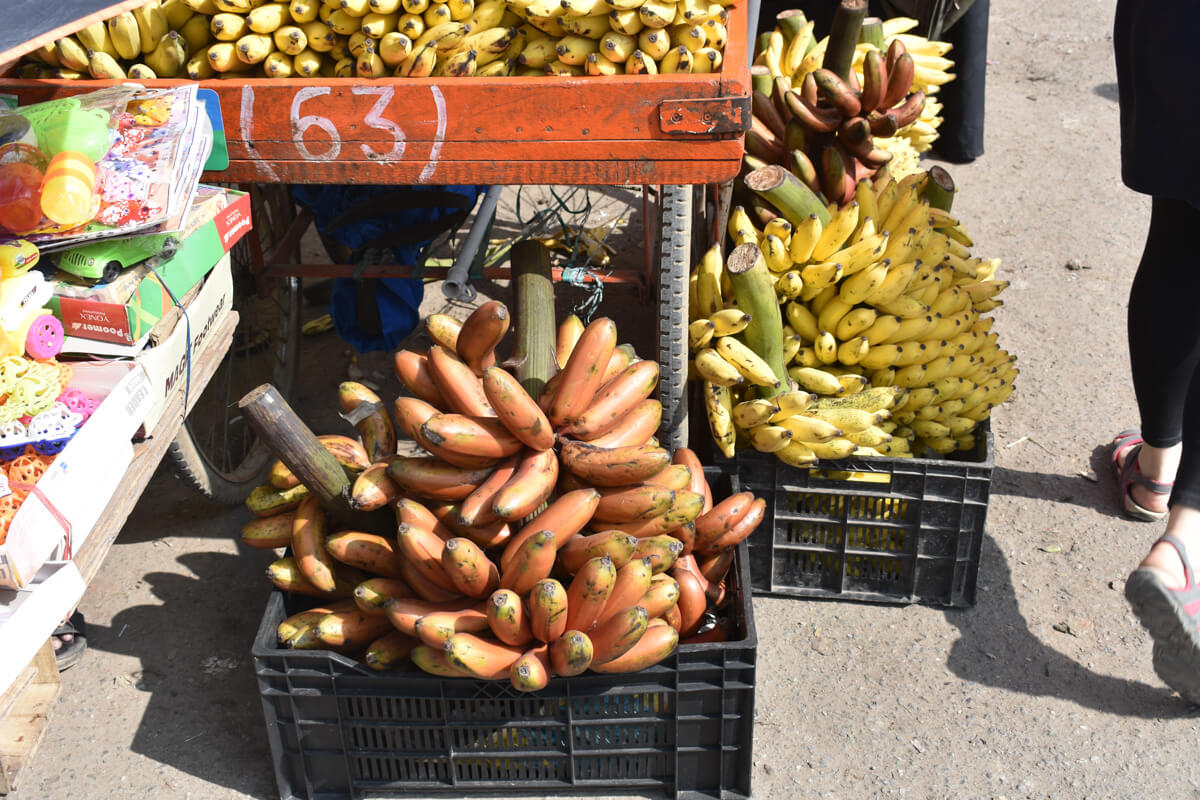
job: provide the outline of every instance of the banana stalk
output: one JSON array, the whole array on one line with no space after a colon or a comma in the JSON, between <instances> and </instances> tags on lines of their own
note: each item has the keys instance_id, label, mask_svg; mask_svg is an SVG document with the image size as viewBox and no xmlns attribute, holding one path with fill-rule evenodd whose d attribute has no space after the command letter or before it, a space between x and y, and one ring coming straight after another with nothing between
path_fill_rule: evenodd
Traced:
<instances>
[{"instance_id":1,"label":"banana stalk","mask_svg":"<svg viewBox=\"0 0 1200 800\"><path fill-rule=\"evenodd\" d=\"M779 381L778 387L760 386L758 390L760 397L767 399L789 389L789 378L783 356L783 341L782 322L773 278L757 245L748 243L735 248L727 257L725 267L739 308L751 319L741 334L746 344L765 361Z\"/></svg>"},{"instance_id":2,"label":"banana stalk","mask_svg":"<svg viewBox=\"0 0 1200 800\"><path fill-rule=\"evenodd\" d=\"M831 221L830 212L818 196L798 177L779 165L769 165L745 175L744 185L775 208L795 227L815 213L824 226Z\"/></svg>"}]
</instances>

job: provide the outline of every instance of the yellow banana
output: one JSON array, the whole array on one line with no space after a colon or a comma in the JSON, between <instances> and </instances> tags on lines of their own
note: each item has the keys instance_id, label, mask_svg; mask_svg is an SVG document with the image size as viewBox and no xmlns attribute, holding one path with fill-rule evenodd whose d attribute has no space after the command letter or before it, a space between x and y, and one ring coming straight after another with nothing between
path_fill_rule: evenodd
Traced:
<instances>
[{"instance_id":1,"label":"yellow banana","mask_svg":"<svg viewBox=\"0 0 1200 800\"><path fill-rule=\"evenodd\" d=\"M136 59L142 54L141 41L141 36L136 18L131 11L125 11L111 18L106 21L108 36L119 58L131 60ZM100 48L92 48L100 51Z\"/></svg>"},{"instance_id":2,"label":"yellow banana","mask_svg":"<svg viewBox=\"0 0 1200 800\"><path fill-rule=\"evenodd\" d=\"M261 63L274 49L274 43L272 37L262 34L248 34L238 39L236 43L237 58L246 64L253 65Z\"/></svg>"},{"instance_id":3,"label":"yellow banana","mask_svg":"<svg viewBox=\"0 0 1200 800\"><path fill-rule=\"evenodd\" d=\"M609 23L613 30L622 34L635 37L645 26L640 17L636 7L629 9L614 8L609 14Z\"/></svg>"},{"instance_id":4,"label":"yellow banana","mask_svg":"<svg viewBox=\"0 0 1200 800\"><path fill-rule=\"evenodd\" d=\"M622 65L627 61L630 55L637 47L637 40L632 36L628 36L619 32L611 30L600 38L598 52L611 62Z\"/></svg>"},{"instance_id":5,"label":"yellow banana","mask_svg":"<svg viewBox=\"0 0 1200 800\"><path fill-rule=\"evenodd\" d=\"M116 48L112 38L110 29L106 22L96 22L88 25L75 32L74 36L85 50L89 49L106 53L116 59L125 58ZM138 47L140 53L140 34L133 28L133 40L135 44L129 45ZM127 20L122 19L122 30L128 30L124 24Z\"/></svg>"},{"instance_id":6,"label":"yellow banana","mask_svg":"<svg viewBox=\"0 0 1200 800\"><path fill-rule=\"evenodd\" d=\"M212 37L218 41L235 41L250 32L247 22L247 16L223 12L212 17L209 24Z\"/></svg>"},{"instance_id":7,"label":"yellow banana","mask_svg":"<svg viewBox=\"0 0 1200 800\"><path fill-rule=\"evenodd\" d=\"M715 334L715 324L709 319L697 319L689 324L688 329L689 348L692 350L699 350L707 347Z\"/></svg>"},{"instance_id":8,"label":"yellow banana","mask_svg":"<svg viewBox=\"0 0 1200 800\"><path fill-rule=\"evenodd\" d=\"M659 72L665 74L686 74L692 72L692 52L686 47L681 45L670 49L666 55L662 58L659 64Z\"/></svg>"},{"instance_id":9,"label":"yellow banana","mask_svg":"<svg viewBox=\"0 0 1200 800\"><path fill-rule=\"evenodd\" d=\"M140 49L143 54L150 52L156 48L161 38L170 29L164 9L157 0L152 0L132 10L133 15L137 23L140 37Z\"/></svg>"},{"instance_id":10,"label":"yellow banana","mask_svg":"<svg viewBox=\"0 0 1200 800\"><path fill-rule=\"evenodd\" d=\"M828 331L822 331L814 341L813 348L819 361L823 364L834 364L838 359L838 344L836 339L832 333Z\"/></svg>"},{"instance_id":11,"label":"yellow banana","mask_svg":"<svg viewBox=\"0 0 1200 800\"><path fill-rule=\"evenodd\" d=\"M820 395L829 395L838 393L841 389L841 385L838 381L836 376L822 369L806 367L794 367L789 369L790 377L795 380L801 389Z\"/></svg>"},{"instance_id":12,"label":"yellow banana","mask_svg":"<svg viewBox=\"0 0 1200 800\"><path fill-rule=\"evenodd\" d=\"M746 380L736 366L725 359L714 348L708 347L698 351L694 357L694 361L697 372L709 383L726 387L741 384Z\"/></svg>"},{"instance_id":13,"label":"yellow banana","mask_svg":"<svg viewBox=\"0 0 1200 800\"><path fill-rule=\"evenodd\" d=\"M714 336L721 337L734 335L744 330L751 321L751 316L738 309L723 309L710 315L707 319L712 323Z\"/></svg>"},{"instance_id":14,"label":"yellow banana","mask_svg":"<svg viewBox=\"0 0 1200 800\"><path fill-rule=\"evenodd\" d=\"M298 75L304 77L316 77L320 72L321 66L323 61L321 53L311 49L307 49L293 57L293 72Z\"/></svg>"},{"instance_id":15,"label":"yellow banana","mask_svg":"<svg viewBox=\"0 0 1200 800\"><path fill-rule=\"evenodd\" d=\"M145 63L161 78L175 78L183 72L188 61L188 50L186 41L177 31L168 31L160 39L156 47L149 53L144 56Z\"/></svg>"},{"instance_id":16,"label":"yellow banana","mask_svg":"<svg viewBox=\"0 0 1200 800\"><path fill-rule=\"evenodd\" d=\"M185 65L184 71L189 80L206 80L212 78L217 74L213 68L208 58L208 48L205 47L190 57Z\"/></svg>"},{"instance_id":17,"label":"yellow banana","mask_svg":"<svg viewBox=\"0 0 1200 800\"><path fill-rule=\"evenodd\" d=\"M714 441L718 448L726 458L732 458L735 451L735 435L732 417L732 403L729 387L705 382L704 387L705 405L711 431Z\"/></svg>"},{"instance_id":18,"label":"yellow banana","mask_svg":"<svg viewBox=\"0 0 1200 800\"><path fill-rule=\"evenodd\" d=\"M167 29L179 30L195 13L183 0L164 0L161 6L167 25Z\"/></svg>"},{"instance_id":19,"label":"yellow banana","mask_svg":"<svg viewBox=\"0 0 1200 800\"><path fill-rule=\"evenodd\" d=\"M830 222L823 229L813 250L811 258L816 261L826 261L831 255L839 250L857 227L859 216L859 206L856 201L852 201L834 212Z\"/></svg>"},{"instance_id":20,"label":"yellow banana","mask_svg":"<svg viewBox=\"0 0 1200 800\"><path fill-rule=\"evenodd\" d=\"M398 69L398 75L402 77L427 77L432 74L437 62L437 51L435 46L431 45L416 49L414 44L414 51L402 63Z\"/></svg>"},{"instance_id":21,"label":"yellow banana","mask_svg":"<svg viewBox=\"0 0 1200 800\"><path fill-rule=\"evenodd\" d=\"M658 70L657 63L643 52L639 50L635 50L631 55L625 66L626 74L657 74Z\"/></svg>"},{"instance_id":22,"label":"yellow banana","mask_svg":"<svg viewBox=\"0 0 1200 800\"><path fill-rule=\"evenodd\" d=\"M763 424L749 429L745 431L747 439L753 448L759 452L774 453L786 447L791 441L794 433L788 428L778 425Z\"/></svg>"},{"instance_id":23,"label":"yellow banana","mask_svg":"<svg viewBox=\"0 0 1200 800\"><path fill-rule=\"evenodd\" d=\"M622 73L622 66L602 57L597 53L590 53L587 57L585 64L585 70L586 74L596 76L616 75Z\"/></svg>"},{"instance_id":24,"label":"yellow banana","mask_svg":"<svg viewBox=\"0 0 1200 800\"><path fill-rule=\"evenodd\" d=\"M799 441L810 442L821 442L830 441L843 435L842 431L834 424L826 420L804 413L800 413L779 419L775 424L784 427L792 432L794 438Z\"/></svg>"},{"instance_id":25,"label":"yellow banana","mask_svg":"<svg viewBox=\"0 0 1200 800\"><path fill-rule=\"evenodd\" d=\"M277 51L282 54L293 56L303 51L308 45L307 37L303 29L295 25L284 25L274 31L272 37Z\"/></svg>"},{"instance_id":26,"label":"yellow banana","mask_svg":"<svg viewBox=\"0 0 1200 800\"><path fill-rule=\"evenodd\" d=\"M277 78L289 78L293 73L293 56L277 50L271 53L263 62L263 71L268 77Z\"/></svg>"},{"instance_id":27,"label":"yellow banana","mask_svg":"<svg viewBox=\"0 0 1200 800\"><path fill-rule=\"evenodd\" d=\"M718 354L735 367L738 372L750 382L759 386L778 387L779 381L768 363L749 347L739 340L731 336L725 336L715 339L715 349Z\"/></svg>"},{"instance_id":28,"label":"yellow banana","mask_svg":"<svg viewBox=\"0 0 1200 800\"><path fill-rule=\"evenodd\" d=\"M316 0L291 0L288 6L289 14L295 23L301 25L318 20L319 11L322 4Z\"/></svg>"},{"instance_id":29,"label":"yellow banana","mask_svg":"<svg viewBox=\"0 0 1200 800\"><path fill-rule=\"evenodd\" d=\"M100 51L88 50L88 71L93 78L104 80L123 80L128 77L118 61L107 53Z\"/></svg>"},{"instance_id":30,"label":"yellow banana","mask_svg":"<svg viewBox=\"0 0 1200 800\"><path fill-rule=\"evenodd\" d=\"M768 423L782 411L772 400L756 399L740 402L732 407L732 417L735 424L738 428L747 429Z\"/></svg>"}]
</instances>

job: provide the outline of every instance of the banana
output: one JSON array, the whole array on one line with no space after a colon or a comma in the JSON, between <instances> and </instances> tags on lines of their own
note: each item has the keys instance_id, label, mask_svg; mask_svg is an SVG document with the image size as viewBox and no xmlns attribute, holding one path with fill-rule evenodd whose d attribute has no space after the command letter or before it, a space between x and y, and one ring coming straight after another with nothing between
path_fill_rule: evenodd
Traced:
<instances>
[{"instance_id":1,"label":"banana","mask_svg":"<svg viewBox=\"0 0 1200 800\"><path fill-rule=\"evenodd\" d=\"M346 568L335 573L335 585L333 591L326 591L317 587L307 580L299 569L296 558L289 556L275 560L267 568L267 577L275 587L291 593L324 598L350 598L362 573Z\"/></svg>"},{"instance_id":2,"label":"banana","mask_svg":"<svg viewBox=\"0 0 1200 800\"><path fill-rule=\"evenodd\" d=\"M756 399L737 403L732 410L732 418L735 425L739 428L745 430L765 424L781 412L781 408L772 400Z\"/></svg>"},{"instance_id":3,"label":"banana","mask_svg":"<svg viewBox=\"0 0 1200 800\"><path fill-rule=\"evenodd\" d=\"M745 379L741 371L737 367L722 356L713 348L704 348L695 354L694 361L697 370L704 379L711 383L727 387L743 383Z\"/></svg>"},{"instance_id":4,"label":"banana","mask_svg":"<svg viewBox=\"0 0 1200 800\"><path fill-rule=\"evenodd\" d=\"M285 512L271 516L253 519L241 526L240 541L252 547L263 549L291 546L292 523L295 515L291 512Z\"/></svg>"},{"instance_id":5,"label":"banana","mask_svg":"<svg viewBox=\"0 0 1200 800\"><path fill-rule=\"evenodd\" d=\"M788 369L790 377L798 383L801 389L818 394L835 394L840 391L841 385L835 376L823 369L804 367Z\"/></svg>"},{"instance_id":6,"label":"banana","mask_svg":"<svg viewBox=\"0 0 1200 800\"><path fill-rule=\"evenodd\" d=\"M437 50L435 46L430 45L417 49L414 43L414 50L401 64L396 73L398 76L419 78L431 75L437 63Z\"/></svg>"},{"instance_id":7,"label":"banana","mask_svg":"<svg viewBox=\"0 0 1200 800\"><path fill-rule=\"evenodd\" d=\"M470 633L455 633L446 641L443 653L449 663L460 670L464 670L477 678L487 680L511 680L511 668L525 653L518 647L492 642Z\"/></svg>"},{"instance_id":8,"label":"banana","mask_svg":"<svg viewBox=\"0 0 1200 800\"><path fill-rule=\"evenodd\" d=\"M205 80L213 77L217 74L211 65L208 59L208 48L204 47L194 55L190 57L185 64L184 71L189 80Z\"/></svg>"},{"instance_id":9,"label":"banana","mask_svg":"<svg viewBox=\"0 0 1200 800\"><path fill-rule=\"evenodd\" d=\"M562 377L548 416L552 425L556 427L573 420L583 413L590 404L599 388L603 374L602 369L606 367L616 346L617 333L615 324L610 318L602 317L590 323L585 329L572 351L571 355L562 371Z\"/></svg>"},{"instance_id":10,"label":"banana","mask_svg":"<svg viewBox=\"0 0 1200 800\"><path fill-rule=\"evenodd\" d=\"M457 589L466 596L478 599L489 597L499 588L499 573L496 566L472 540L466 538L456 537L446 542L441 555L441 561L444 570Z\"/></svg>"},{"instance_id":11,"label":"banana","mask_svg":"<svg viewBox=\"0 0 1200 800\"><path fill-rule=\"evenodd\" d=\"M158 0L153 0L131 10L138 26L140 47L141 53L147 53L156 48L161 38L170 29L165 12Z\"/></svg>"},{"instance_id":12,"label":"banana","mask_svg":"<svg viewBox=\"0 0 1200 800\"><path fill-rule=\"evenodd\" d=\"M74 36L65 36L55 41L55 54L61 65L71 70L82 72L88 72L88 62L87 51Z\"/></svg>"},{"instance_id":13,"label":"banana","mask_svg":"<svg viewBox=\"0 0 1200 800\"><path fill-rule=\"evenodd\" d=\"M842 247L856 227L859 219L859 205L855 200L837 209L828 224L824 226L813 249L811 259L820 262L826 261Z\"/></svg>"},{"instance_id":14,"label":"banana","mask_svg":"<svg viewBox=\"0 0 1200 800\"><path fill-rule=\"evenodd\" d=\"M482 375L483 369L495 363L494 350L508 329L511 319L506 306L498 301L492 300L482 304L462 323L455 338L455 351L460 359L469 366L476 375ZM467 48L478 49L475 45L482 45L482 41L478 41L474 44L467 44Z\"/></svg>"},{"instance_id":15,"label":"banana","mask_svg":"<svg viewBox=\"0 0 1200 800\"><path fill-rule=\"evenodd\" d=\"M273 50L274 42L271 36L252 33L240 37L236 43L236 54L238 59L249 66L261 63Z\"/></svg>"},{"instance_id":16,"label":"banana","mask_svg":"<svg viewBox=\"0 0 1200 800\"><path fill-rule=\"evenodd\" d=\"M571 629L549 645L549 657L554 674L563 677L570 677L581 674L588 669L591 664L593 656L593 649L591 641L585 633L579 630Z\"/></svg>"},{"instance_id":17,"label":"banana","mask_svg":"<svg viewBox=\"0 0 1200 800\"><path fill-rule=\"evenodd\" d=\"M669 574L675 580L679 587L679 598L676 605L680 615L680 633L690 635L696 632L702 623L704 613L707 608L707 600L703 578L690 570L677 565Z\"/></svg>"},{"instance_id":18,"label":"banana","mask_svg":"<svg viewBox=\"0 0 1200 800\"><path fill-rule=\"evenodd\" d=\"M370 466L356 477L352 485L350 497L350 505L352 509L360 511L371 511L385 507L399 497L400 489L386 473L386 464L377 463Z\"/></svg>"},{"instance_id":19,"label":"banana","mask_svg":"<svg viewBox=\"0 0 1200 800\"><path fill-rule=\"evenodd\" d=\"M109 18L106 22L108 36L117 57L129 60L137 59L142 53L141 34L138 25L137 19L131 11L126 11ZM96 48L96 44L101 44L97 36L90 46L103 52L104 48Z\"/></svg>"},{"instance_id":20,"label":"banana","mask_svg":"<svg viewBox=\"0 0 1200 800\"><path fill-rule=\"evenodd\" d=\"M793 435L792 431L780 425L763 424L745 430L746 437L752 447L759 452L773 453L785 447L790 441Z\"/></svg>"},{"instance_id":21,"label":"banana","mask_svg":"<svg viewBox=\"0 0 1200 800\"><path fill-rule=\"evenodd\" d=\"M211 16L222 11L216 5L215 0L183 0L184 4L193 11L201 15Z\"/></svg>"},{"instance_id":22,"label":"banana","mask_svg":"<svg viewBox=\"0 0 1200 800\"><path fill-rule=\"evenodd\" d=\"M725 458L732 458L735 450L735 435L732 417L732 402L728 387L707 381L704 385L705 408L714 442Z\"/></svg>"},{"instance_id":23,"label":"banana","mask_svg":"<svg viewBox=\"0 0 1200 800\"><path fill-rule=\"evenodd\" d=\"M560 38L555 47L558 61L569 66L583 66L589 54L598 52L598 44L596 40L581 36L569 35Z\"/></svg>"},{"instance_id":24,"label":"banana","mask_svg":"<svg viewBox=\"0 0 1200 800\"><path fill-rule=\"evenodd\" d=\"M238 14L220 13L210 18L209 29L212 37L218 41L235 41L250 32L246 17Z\"/></svg>"},{"instance_id":25,"label":"banana","mask_svg":"<svg viewBox=\"0 0 1200 800\"><path fill-rule=\"evenodd\" d=\"M808 412L806 412L777 420L775 424L790 431L795 440L807 443L816 442L827 442L842 436L843 431L830 421L822 419Z\"/></svg>"},{"instance_id":26,"label":"banana","mask_svg":"<svg viewBox=\"0 0 1200 800\"><path fill-rule=\"evenodd\" d=\"M436 500L449 501L460 500L466 497L488 477L490 469L473 469L457 467L436 458L417 456L398 456L388 460L388 474L403 491Z\"/></svg>"},{"instance_id":27,"label":"banana","mask_svg":"<svg viewBox=\"0 0 1200 800\"><path fill-rule=\"evenodd\" d=\"M528 600L529 608L530 627L535 639L545 643L554 641L562 636L567 630L568 610L568 596L567 591L560 582L552 578L547 578L536 582L530 591Z\"/></svg>"},{"instance_id":28,"label":"banana","mask_svg":"<svg viewBox=\"0 0 1200 800\"><path fill-rule=\"evenodd\" d=\"M613 30L626 36L637 36L645 26L640 17L637 8L627 9L614 9L609 12L609 23Z\"/></svg>"},{"instance_id":29,"label":"banana","mask_svg":"<svg viewBox=\"0 0 1200 800\"><path fill-rule=\"evenodd\" d=\"M356 531L343 531L326 536L325 547L331 556L342 563L381 577L398 578L400 574L400 566L396 549L388 538L372 534Z\"/></svg>"},{"instance_id":30,"label":"banana","mask_svg":"<svg viewBox=\"0 0 1200 800\"><path fill-rule=\"evenodd\" d=\"M635 50L630 56L629 60L625 63L625 70L626 74L657 74L658 70L657 63L647 55L640 50Z\"/></svg>"},{"instance_id":31,"label":"banana","mask_svg":"<svg viewBox=\"0 0 1200 800\"><path fill-rule=\"evenodd\" d=\"M592 519L599 522L625 523L648 519L665 514L676 501L675 491L652 485L636 485L603 491Z\"/></svg>"},{"instance_id":32,"label":"banana","mask_svg":"<svg viewBox=\"0 0 1200 800\"><path fill-rule=\"evenodd\" d=\"M661 425L662 407L658 399L648 398L635 406L626 417L605 433L589 442L595 446L610 448L631 445L640 445L648 442Z\"/></svg>"},{"instance_id":33,"label":"banana","mask_svg":"<svg viewBox=\"0 0 1200 800\"><path fill-rule=\"evenodd\" d=\"M326 520L325 513L318 499L314 496L307 496L300 503L296 510L293 520L291 545L297 567L306 580L319 590L325 592L331 592L337 587L332 556L326 549Z\"/></svg>"},{"instance_id":34,"label":"banana","mask_svg":"<svg viewBox=\"0 0 1200 800\"><path fill-rule=\"evenodd\" d=\"M163 0L161 6L167 25L167 29L179 30L196 13L182 0Z\"/></svg>"},{"instance_id":35,"label":"banana","mask_svg":"<svg viewBox=\"0 0 1200 800\"><path fill-rule=\"evenodd\" d=\"M758 528L765 518L766 510L766 500L762 498L756 498L738 522L728 528L713 540L705 548L695 551L702 556L713 555L734 547L749 536Z\"/></svg>"},{"instance_id":36,"label":"banana","mask_svg":"<svg viewBox=\"0 0 1200 800\"><path fill-rule=\"evenodd\" d=\"M692 72L692 64L693 60L692 53L687 47L681 45L672 48L659 62L659 72L665 74L686 74Z\"/></svg>"},{"instance_id":37,"label":"banana","mask_svg":"<svg viewBox=\"0 0 1200 800\"><path fill-rule=\"evenodd\" d=\"M637 405L648 398L658 384L659 370L657 361L643 360L633 363L602 387L582 414L558 430L560 434L588 441L607 433Z\"/></svg>"},{"instance_id":38,"label":"banana","mask_svg":"<svg viewBox=\"0 0 1200 800\"><path fill-rule=\"evenodd\" d=\"M277 28L272 35L276 51L287 56L294 56L303 51L308 45L308 39L302 27L288 24Z\"/></svg>"},{"instance_id":39,"label":"banana","mask_svg":"<svg viewBox=\"0 0 1200 800\"><path fill-rule=\"evenodd\" d=\"M293 57L284 53L277 51L273 51L264 61L262 67L264 73L269 77L282 79L291 77L293 70Z\"/></svg>"},{"instance_id":40,"label":"banana","mask_svg":"<svg viewBox=\"0 0 1200 800\"><path fill-rule=\"evenodd\" d=\"M510 479L498 489L492 499L492 511L499 519L510 520L523 518L538 508L551 495L558 476L558 463L553 450L535 451L525 449Z\"/></svg>"},{"instance_id":41,"label":"banana","mask_svg":"<svg viewBox=\"0 0 1200 800\"><path fill-rule=\"evenodd\" d=\"M578 574L591 559L607 556L612 562L614 569L619 570L629 563L637 545L637 538L618 530L609 530L589 535L576 536L569 540L558 555L561 566L569 573Z\"/></svg>"},{"instance_id":42,"label":"banana","mask_svg":"<svg viewBox=\"0 0 1200 800\"><path fill-rule=\"evenodd\" d=\"M529 643L533 638L529 617L520 596L510 590L498 589L491 594L485 605L485 612L491 632L503 643L513 646L521 646Z\"/></svg>"},{"instance_id":43,"label":"banana","mask_svg":"<svg viewBox=\"0 0 1200 800\"><path fill-rule=\"evenodd\" d=\"M234 42L215 42L207 48L207 58L210 66L216 73L222 73L239 70L243 64L237 57L236 46Z\"/></svg>"},{"instance_id":44,"label":"banana","mask_svg":"<svg viewBox=\"0 0 1200 800\"><path fill-rule=\"evenodd\" d=\"M723 336L715 340L715 349L718 354L732 365L746 380L755 385L778 388L780 383L773 371L766 361L741 341L731 336Z\"/></svg>"},{"instance_id":45,"label":"banana","mask_svg":"<svg viewBox=\"0 0 1200 800\"><path fill-rule=\"evenodd\" d=\"M124 70L116 60L107 53L88 49L87 53L88 59L88 72L94 79L109 80L125 80L127 76Z\"/></svg>"},{"instance_id":46,"label":"banana","mask_svg":"<svg viewBox=\"0 0 1200 800\"><path fill-rule=\"evenodd\" d=\"M708 346L715 334L715 324L709 319L704 318L693 320L688 327L688 337L689 349L693 351L703 349Z\"/></svg>"},{"instance_id":47,"label":"banana","mask_svg":"<svg viewBox=\"0 0 1200 800\"><path fill-rule=\"evenodd\" d=\"M83 48L105 53L115 59L126 58L115 47L108 25L104 22L94 22L76 31L74 35ZM135 27L132 32L134 36L132 47L140 51L140 35ZM126 32L125 24L126 20L122 19L122 33ZM130 47L123 42L128 53Z\"/></svg>"},{"instance_id":48,"label":"banana","mask_svg":"<svg viewBox=\"0 0 1200 800\"><path fill-rule=\"evenodd\" d=\"M813 345L813 349L819 362L825 365L832 364L837 361L838 353L838 344L836 339L832 333L828 331L822 331L814 341Z\"/></svg>"},{"instance_id":49,"label":"banana","mask_svg":"<svg viewBox=\"0 0 1200 800\"><path fill-rule=\"evenodd\" d=\"M539 530L526 540L522 544L515 552L508 566L501 571L501 588L510 590L522 596L529 592L537 582L549 576L554 565L557 549L555 534L547 530Z\"/></svg>"},{"instance_id":50,"label":"banana","mask_svg":"<svg viewBox=\"0 0 1200 800\"><path fill-rule=\"evenodd\" d=\"M157 46L149 53L144 56L145 63L161 78L173 78L179 76L184 70L188 61L188 49L186 41L181 35L174 31L169 31L160 38Z\"/></svg>"},{"instance_id":51,"label":"banana","mask_svg":"<svg viewBox=\"0 0 1200 800\"><path fill-rule=\"evenodd\" d=\"M567 613L565 623L566 629L577 631L586 632L592 629L608 601L616 583L617 569L609 555L605 554L588 560L575 574L567 591Z\"/></svg>"},{"instance_id":52,"label":"banana","mask_svg":"<svg viewBox=\"0 0 1200 800\"><path fill-rule=\"evenodd\" d=\"M500 422L515 437L533 450L547 450L554 444L554 433L545 415L516 379L500 367L492 366L483 371L482 385L486 399L497 414Z\"/></svg>"},{"instance_id":53,"label":"banana","mask_svg":"<svg viewBox=\"0 0 1200 800\"><path fill-rule=\"evenodd\" d=\"M563 464L568 471L591 485L601 487L623 486L637 483L655 475L670 464L670 455L665 449L652 445L631 446L612 448L599 448L585 442L568 440L562 443L560 455Z\"/></svg>"}]
</instances>

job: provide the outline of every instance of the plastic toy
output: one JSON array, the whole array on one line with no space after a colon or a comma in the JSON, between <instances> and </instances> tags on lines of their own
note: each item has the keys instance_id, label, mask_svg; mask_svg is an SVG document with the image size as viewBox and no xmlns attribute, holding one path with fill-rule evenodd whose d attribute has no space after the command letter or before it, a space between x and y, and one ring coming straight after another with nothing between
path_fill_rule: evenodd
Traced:
<instances>
[{"instance_id":1,"label":"plastic toy","mask_svg":"<svg viewBox=\"0 0 1200 800\"><path fill-rule=\"evenodd\" d=\"M38 249L24 239L0 244L0 356L27 354L34 359L52 358L62 350L64 330L60 321L43 308L53 294L53 287L41 272L31 269L38 261Z\"/></svg>"},{"instance_id":2,"label":"plastic toy","mask_svg":"<svg viewBox=\"0 0 1200 800\"><path fill-rule=\"evenodd\" d=\"M104 284L116 278L120 271L150 258L161 255L172 256L179 246L179 238L171 233L103 240L71 249L58 258L58 268L85 279L97 279Z\"/></svg>"}]
</instances>

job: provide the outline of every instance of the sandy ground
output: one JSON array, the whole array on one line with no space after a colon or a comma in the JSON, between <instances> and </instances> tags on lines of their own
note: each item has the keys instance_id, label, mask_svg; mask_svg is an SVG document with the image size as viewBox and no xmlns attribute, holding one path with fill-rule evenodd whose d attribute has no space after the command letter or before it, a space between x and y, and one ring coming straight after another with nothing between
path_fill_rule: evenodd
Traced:
<instances>
[{"instance_id":1,"label":"sandy ground","mask_svg":"<svg viewBox=\"0 0 1200 800\"><path fill-rule=\"evenodd\" d=\"M986 156L967 166L948 165L961 190L954 209L975 237L977 254L1003 258L1002 277L1012 281L996 323L1003 345L1020 356L1020 391L994 418L995 469L975 607L964 610L759 598L753 603L760 637L752 783L756 797L1065 798L1138 798L1200 795L1200 766L1177 743L1195 740L1198 717L1152 673L1149 641L1122 600L1123 580L1161 528L1120 518L1105 446L1114 432L1137 423L1127 371L1124 325L1126 295L1148 219L1148 201L1123 189L1119 179L1115 78L1111 49L1112 0L995 0L990 27ZM41 747L13 797L22 800L155 797L190 798L269 798L277 795L248 648L268 593L261 573L269 554L243 551L233 539L246 512L207 506L164 469L148 489L81 604L91 626L90 650L81 664L63 674L64 689ZM329 335L307 341L299 409L316 428L334 425L332 391L346 364L344 349ZM436 285L426 295L430 309L444 307ZM621 256L640 259L638 237ZM362 359L367 370L387 363Z\"/></svg>"}]
</instances>

